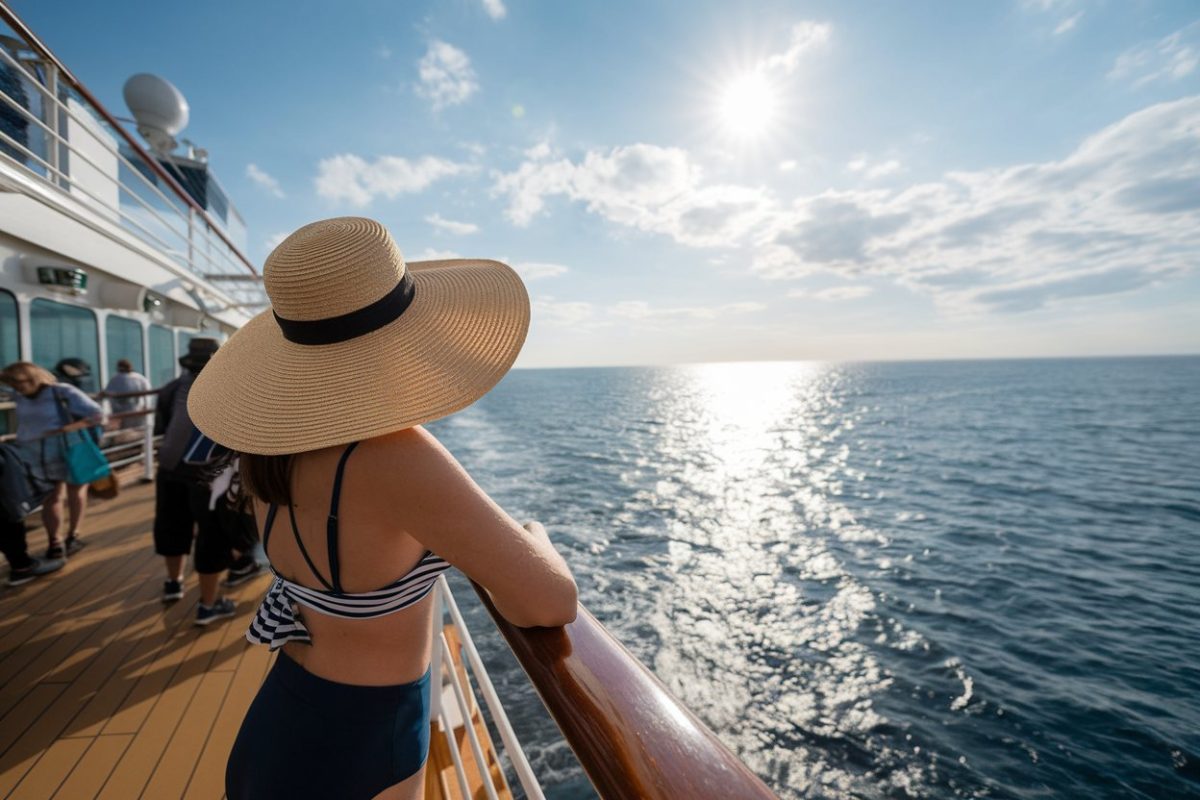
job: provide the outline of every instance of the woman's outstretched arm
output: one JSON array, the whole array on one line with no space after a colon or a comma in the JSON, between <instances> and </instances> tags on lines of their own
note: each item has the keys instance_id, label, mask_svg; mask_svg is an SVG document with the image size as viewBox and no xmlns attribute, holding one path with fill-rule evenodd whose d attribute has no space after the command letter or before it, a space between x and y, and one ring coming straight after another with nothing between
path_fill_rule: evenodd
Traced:
<instances>
[{"instance_id":1,"label":"woman's outstretched arm","mask_svg":"<svg viewBox=\"0 0 1200 800\"><path fill-rule=\"evenodd\" d=\"M380 469L372 474L373 490L403 509L404 531L487 589L500 613L513 624L524 627L562 625L575 620L578 590L567 564L553 546L543 526L533 523L524 528L500 508L471 478L446 449L430 433L416 427L370 441L371 448L381 448L373 456ZM400 473L406 477L402 482L393 478Z\"/></svg>"}]
</instances>

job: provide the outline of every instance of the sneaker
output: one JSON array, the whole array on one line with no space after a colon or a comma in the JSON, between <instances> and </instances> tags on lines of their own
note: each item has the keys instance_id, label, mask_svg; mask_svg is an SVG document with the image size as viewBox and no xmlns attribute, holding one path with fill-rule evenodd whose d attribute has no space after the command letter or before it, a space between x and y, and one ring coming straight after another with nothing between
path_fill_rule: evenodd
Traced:
<instances>
[{"instance_id":1,"label":"sneaker","mask_svg":"<svg viewBox=\"0 0 1200 800\"><path fill-rule=\"evenodd\" d=\"M183 597L184 591L182 582L177 580L166 580L163 584L163 592L162 599L164 603L167 603L179 600Z\"/></svg>"},{"instance_id":2,"label":"sneaker","mask_svg":"<svg viewBox=\"0 0 1200 800\"><path fill-rule=\"evenodd\" d=\"M64 559L66 554L62 544L56 544L54 545L50 545L47 549L44 558L51 561Z\"/></svg>"},{"instance_id":3,"label":"sneaker","mask_svg":"<svg viewBox=\"0 0 1200 800\"><path fill-rule=\"evenodd\" d=\"M69 536L65 541L65 551L67 555L73 555L83 549L88 543L77 536Z\"/></svg>"},{"instance_id":4,"label":"sneaker","mask_svg":"<svg viewBox=\"0 0 1200 800\"><path fill-rule=\"evenodd\" d=\"M218 620L234 616L236 612L236 608L234 602L228 598L221 598L216 600L212 606L198 605L195 626L206 626Z\"/></svg>"},{"instance_id":5,"label":"sneaker","mask_svg":"<svg viewBox=\"0 0 1200 800\"><path fill-rule=\"evenodd\" d=\"M7 583L11 587L20 586L42 576L56 571L64 567L65 561L61 559L50 560L46 559L32 558L29 566L22 569L11 569Z\"/></svg>"},{"instance_id":6,"label":"sneaker","mask_svg":"<svg viewBox=\"0 0 1200 800\"><path fill-rule=\"evenodd\" d=\"M263 564L251 558L245 564L237 563L230 567L228 571L227 576L222 585L226 587L233 587L249 581L261 574L265 568Z\"/></svg>"}]
</instances>

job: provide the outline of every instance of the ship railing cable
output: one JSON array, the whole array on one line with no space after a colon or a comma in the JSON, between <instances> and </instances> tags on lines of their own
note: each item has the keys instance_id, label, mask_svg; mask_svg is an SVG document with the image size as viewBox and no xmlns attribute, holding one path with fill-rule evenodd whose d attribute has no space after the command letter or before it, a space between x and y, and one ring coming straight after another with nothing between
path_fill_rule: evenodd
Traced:
<instances>
[{"instance_id":1,"label":"ship railing cable","mask_svg":"<svg viewBox=\"0 0 1200 800\"><path fill-rule=\"evenodd\" d=\"M48 137L54 150L65 147L73 158L92 168L88 175L98 175L115 186L117 193L116 205L87 188L50 161L40 156L27 145L0 130L0 140L46 171L49 185L68 194L81 195L100 207L113 212L142 239L167 254L182 260L187 271L200 277L227 272L237 264L227 251L216 247L216 255L211 253L212 247L197 247L193 236L194 228L190 214L185 218L175 203L116 147L94 135L90 137L127 169L128 174L136 176L140 183L170 209L177 223L182 222L183 228L169 220L136 191L79 148L10 95L0 90L0 99L23 118L32 123ZM0 47L0 60L24 73L31 84L43 97L43 105L49 105L56 109L58 114L76 122L80 129L87 131L88 123L24 70L19 62L4 49ZM134 215L123 209L121 197L132 198L138 208L163 229L156 234ZM33 168L14 159L16 165L39 180L43 177ZM179 240L177 245L164 240L158 233L170 233ZM245 278L257 279L252 273Z\"/></svg>"},{"instance_id":2,"label":"ship railing cable","mask_svg":"<svg viewBox=\"0 0 1200 800\"><path fill-rule=\"evenodd\" d=\"M233 262L227 256L220 262L205 249L195 248L189 229L182 229L165 217L135 190L115 176L86 153L73 145L70 140L49 126L7 93L0 91L0 100L38 128L53 141L54 147L67 148L73 158L93 168L92 176L98 175L116 187L118 199L116 206L84 186L69 174L40 156L29 147L0 130L0 140L33 161L55 179L49 183L59 189L69 187L70 192L82 195L100 207L116 213L121 220L141 234L149 244L177 257L184 254L179 246L189 247L191 257L202 257L210 270L229 269ZM160 199L172 211L177 223L185 220L174 202L117 149L97 139L105 149L127 168L129 174L137 176L143 186ZM178 238L178 246L167 241L138 221L136 216L122 209L120 199L127 195L166 231ZM85 127L87 123L67 105L55 98L39 83L31 80L31 85L43 93L44 101L56 107L59 113ZM19 63L0 47L0 60L19 68ZM39 179L43 177L28 165L17 162L17 166ZM197 270L197 263L188 263L189 271L203 277L210 273Z\"/></svg>"},{"instance_id":3,"label":"ship railing cable","mask_svg":"<svg viewBox=\"0 0 1200 800\"><path fill-rule=\"evenodd\" d=\"M15 33L16 51L0 46L0 62L16 71L22 85L34 88L42 119L29 103L0 91L0 108L9 107L36 130L37 138L19 142L14 131L0 131L0 162L20 168L13 181L18 189L40 201L59 205L88 225L87 213L97 213L151 247L158 261L183 277L200 277L220 309L257 309L267 304L258 272L210 214L181 186L176 176L143 148L1 0L0 19ZM87 147L81 148L59 125L69 123ZM115 187L113 197L99 196L106 190L95 183L97 176ZM79 210L71 212L64 198L72 198ZM132 185L115 174L134 176ZM83 167L87 176L75 175L77 165ZM33 147L41 140L43 154ZM203 313L209 309L197 298ZM57 193L45 195L43 186Z\"/></svg>"},{"instance_id":4,"label":"ship railing cable","mask_svg":"<svg viewBox=\"0 0 1200 800\"><path fill-rule=\"evenodd\" d=\"M27 26L12 10L4 0L0 0L0 17L26 45L31 50L55 68L57 72L79 95L82 100L104 119L148 168L171 189L181 201L202 219L216 236L221 239L245 269L252 274L258 274L250 261L216 224L209 215L180 185L177 180L152 157L144 149L117 120Z\"/></svg>"}]
</instances>

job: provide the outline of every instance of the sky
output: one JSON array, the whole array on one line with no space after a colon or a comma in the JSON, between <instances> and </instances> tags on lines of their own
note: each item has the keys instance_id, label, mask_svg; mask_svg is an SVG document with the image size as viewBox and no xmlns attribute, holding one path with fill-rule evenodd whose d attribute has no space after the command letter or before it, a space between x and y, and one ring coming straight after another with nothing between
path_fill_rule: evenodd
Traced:
<instances>
[{"instance_id":1,"label":"sky","mask_svg":"<svg viewBox=\"0 0 1200 800\"><path fill-rule=\"evenodd\" d=\"M364 0L186 4L10 0L10 5L112 112L126 115L120 87L135 72L154 72L173 82L190 101L189 138L210 152L210 163L248 224L247 255L258 266L285 234L314 219L346 215L371 216L387 225L408 260L474 256L506 261L521 273L530 292L534 321L518 367L620 365L745 360L865 360L1198 353L1200 341L1200 3L1144 0L994 0L990 2L561 2L525 0Z\"/></svg>"}]
</instances>

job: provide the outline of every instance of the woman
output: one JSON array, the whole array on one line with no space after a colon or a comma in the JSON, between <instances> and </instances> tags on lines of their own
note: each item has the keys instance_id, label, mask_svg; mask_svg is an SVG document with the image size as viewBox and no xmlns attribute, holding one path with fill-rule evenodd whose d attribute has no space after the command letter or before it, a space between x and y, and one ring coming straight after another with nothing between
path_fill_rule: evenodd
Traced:
<instances>
[{"instance_id":1,"label":"woman","mask_svg":"<svg viewBox=\"0 0 1200 800\"><path fill-rule=\"evenodd\" d=\"M569 570L539 525L523 529L495 504L420 424L453 413L480 398L506 374L524 341L529 319L528 297L516 273L498 262L455 260L406 265L384 227L369 219L343 218L309 224L284 240L267 259L263 279L273 307L249 322L218 351L192 387L188 407L196 427L217 442L241 453L241 477L254 499L263 545L276 578L246 637L282 651L244 720L227 765L226 790L230 800L282 798L419 798L428 746L430 690L441 683L430 671L434 608L430 592L439 574L453 564L488 590L503 616L521 626L558 626L575 619L576 587Z\"/></svg>"},{"instance_id":2,"label":"woman","mask_svg":"<svg viewBox=\"0 0 1200 800\"><path fill-rule=\"evenodd\" d=\"M45 369L30 362L16 362L6 367L0 374L0 381L14 388L17 423L16 439L23 458L35 472L54 483L54 491L43 504L42 519L49 539L45 559L57 560L76 552L85 545L78 532L85 516L88 485L69 483L66 461L66 438L61 434L101 424L103 417L101 407L75 386L58 383L54 375ZM59 535L62 519L61 506L65 488L70 523L64 542Z\"/></svg>"}]
</instances>

